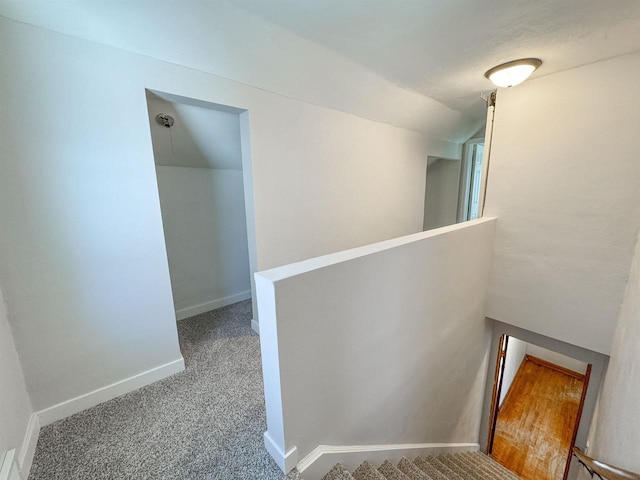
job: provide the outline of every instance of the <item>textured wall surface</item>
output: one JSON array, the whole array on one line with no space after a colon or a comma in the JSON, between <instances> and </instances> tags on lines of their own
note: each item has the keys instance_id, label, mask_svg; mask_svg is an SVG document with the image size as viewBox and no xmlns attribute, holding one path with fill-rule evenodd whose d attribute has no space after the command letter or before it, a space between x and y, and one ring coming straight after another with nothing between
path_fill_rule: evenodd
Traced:
<instances>
[{"instance_id":1,"label":"textured wall surface","mask_svg":"<svg viewBox=\"0 0 640 480\"><path fill-rule=\"evenodd\" d=\"M640 127L640 55L631 55L593 64L526 82L516 88L498 90L485 214L499 217L487 308L488 317L605 354L609 352L627 280L640 220L640 165L635 140Z\"/></svg>"},{"instance_id":2,"label":"textured wall surface","mask_svg":"<svg viewBox=\"0 0 640 480\"><path fill-rule=\"evenodd\" d=\"M597 459L624 469L640 473L640 419L638 415L638 405L640 400L640 243L639 241L634 258L628 288L626 292L614 338L609 366L601 393L595 425L590 435L590 444L589 455Z\"/></svg>"}]
</instances>

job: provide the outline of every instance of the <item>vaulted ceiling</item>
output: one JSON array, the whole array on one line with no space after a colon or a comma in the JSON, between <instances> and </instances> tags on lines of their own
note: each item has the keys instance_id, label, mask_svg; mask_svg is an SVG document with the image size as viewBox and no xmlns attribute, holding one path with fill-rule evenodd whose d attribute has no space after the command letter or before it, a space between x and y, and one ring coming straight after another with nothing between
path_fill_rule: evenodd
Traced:
<instances>
[{"instance_id":1,"label":"vaulted ceiling","mask_svg":"<svg viewBox=\"0 0 640 480\"><path fill-rule=\"evenodd\" d=\"M134 2L91 2L76 0L0 0L0 14L35 25L168 60L187 59L186 65L225 74L222 63L244 73L243 58L234 58L239 48L253 48L265 40L255 33L255 22L244 25L241 17L232 17L236 23L229 25L229 12L222 8L230 3L251 17L310 41L400 87L434 99L476 120L483 118L484 107L478 96L494 87L482 76L489 68L506 61L524 57L539 57L544 62L533 78L640 50L640 0L227 0L195 0L176 2L169 0L138 0ZM274 49L282 48L283 54L291 53L274 39ZM198 64L197 55L211 58Z\"/></svg>"},{"instance_id":2,"label":"vaulted ceiling","mask_svg":"<svg viewBox=\"0 0 640 480\"><path fill-rule=\"evenodd\" d=\"M329 0L231 0L237 5L352 60L400 86L433 98L454 109L473 114L480 108L479 93L493 88L482 74L491 67L510 60L526 57L539 57L545 62L532 78L640 50L640 0Z\"/></svg>"}]
</instances>

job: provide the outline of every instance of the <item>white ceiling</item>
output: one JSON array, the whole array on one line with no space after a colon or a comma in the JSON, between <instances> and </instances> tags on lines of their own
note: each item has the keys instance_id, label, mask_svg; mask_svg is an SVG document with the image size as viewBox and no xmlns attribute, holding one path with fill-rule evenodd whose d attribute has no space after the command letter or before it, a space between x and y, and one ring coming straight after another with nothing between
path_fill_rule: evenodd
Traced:
<instances>
[{"instance_id":1,"label":"white ceiling","mask_svg":"<svg viewBox=\"0 0 640 480\"><path fill-rule=\"evenodd\" d=\"M147 100L155 163L160 166L169 166L237 170L242 170L242 164L239 114L217 109L169 101L151 93L147 93ZM157 123L156 116L162 113L171 115L175 121L174 125L169 129Z\"/></svg>"},{"instance_id":2,"label":"white ceiling","mask_svg":"<svg viewBox=\"0 0 640 480\"><path fill-rule=\"evenodd\" d=\"M354 110L346 103L358 101L363 96L356 92L346 97L337 94L345 81L366 83L369 89L374 82L357 72L371 72L400 87L434 99L466 115L467 120L482 120L485 110L478 96L494 87L482 75L491 67L509 60L532 56L541 58L544 63L533 77L542 76L596 61L640 50L640 0L227 0L138 0L131 2L89 2L85 0L0 0L0 15L67 34L209 72L290 96L348 111ZM441 138L449 138L447 127L455 116L440 109L443 132L436 133ZM323 90L323 85L336 94ZM389 103L399 97L389 97Z\"/></svg>"},{"instance_id":3,"label":"white ceiling","mask_svg":"<svg viewBox=\"0 0 640 480\"><path fill-rule=\"evenodd\" d=\"M486 70L500 63L523 57L539 57L544 63L535 76L541 76L604 59L640 50L640 0L310 0L231 0L235 5L271 21L305 38L315 42L365 67L400 86L433 98L454 109L473 114L481 105L477 100L479 93L493 88L483 76Z\"/></svg>"}]
</instances>

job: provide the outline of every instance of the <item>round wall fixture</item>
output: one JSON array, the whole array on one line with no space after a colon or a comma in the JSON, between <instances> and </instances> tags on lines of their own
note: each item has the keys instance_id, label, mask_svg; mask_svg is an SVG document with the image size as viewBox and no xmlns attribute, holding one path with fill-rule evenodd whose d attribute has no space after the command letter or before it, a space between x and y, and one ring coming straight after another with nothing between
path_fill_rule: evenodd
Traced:
<instances>
[{"instance_id":1,"label":"round wall fixture","mask_svg":"<svg viewBox=\"0 0 640 480\"><path fill-rule=\"evenodd\" d=\"M485 73L485 77L492 81L497 87L511 87L519 84L526 80L542 63L541 59L533 58L526 58L508 62L492 68Z\"/></svg>"},{"instance_id":2,"label":"round wall fixture","mask_svg":"<svg viewBox=\"0 0 640 480\"><path fill-rule=\"evenodd\" d=\"M162 113L159 113L155 118L158 124L159 124L167 128L173 127L174 123L174 119L171 115Z\"/></svg>"}]
</instances>

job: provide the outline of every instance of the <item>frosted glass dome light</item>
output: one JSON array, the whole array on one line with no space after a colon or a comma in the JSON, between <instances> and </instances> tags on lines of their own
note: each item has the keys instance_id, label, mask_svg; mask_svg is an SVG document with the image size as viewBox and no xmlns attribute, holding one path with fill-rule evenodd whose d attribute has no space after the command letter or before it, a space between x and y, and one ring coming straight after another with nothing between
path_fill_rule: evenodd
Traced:
<instances>
[{"instance_id":1,"label":"frosted glass dome light","mask_svg":"<svg viewBox=\"0 0 640 480\"><path fill-rule=\"evenodd\" d=\"M526 80L542 63L541 59L533 58L528 58L508 62L492 68L485 73L485 77L492 81L497 87L511 87L519 84Z\"/></svg>"}]
</instances>

